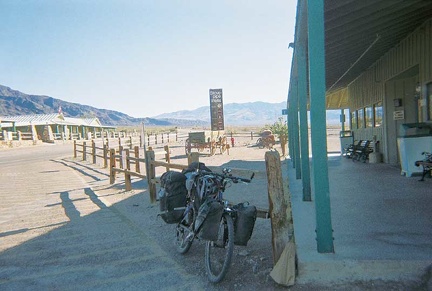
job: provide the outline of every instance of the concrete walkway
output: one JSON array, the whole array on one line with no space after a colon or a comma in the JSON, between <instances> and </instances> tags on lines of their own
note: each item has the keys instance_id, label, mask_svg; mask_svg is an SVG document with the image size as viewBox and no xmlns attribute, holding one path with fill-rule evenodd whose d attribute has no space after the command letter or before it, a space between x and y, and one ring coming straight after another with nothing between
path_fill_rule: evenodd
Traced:
<instances>
[{"instance_id":1,"label":"concrete walkway","mask_svg":"<svg viewBox=\"0 0 432 291\"><path fill-rule=\"evenodd\" d=\"M288 174L292 196L293 212L299 263L299 283L366 280L423 281L423 285L432 288L431 276L432 256L432 178L420 183L418 177L404 177L400 175L400 170L387 164L373 164L356 162L339 156L328 157L331 207L335 254L318 254L315 231L315 202L302 202L302 189L301 180L295 180L295 172L290 161Z\"/></svg>"},{"instance_id":2,"label":"concrete walkway","mask_svg":"<svg viewBox=\"0 0 432 291\"><path fill-rule=\"evenodd\" d=\"M101 190L97 196L93 190L109 183L106 174L92 169L85 169L71 160L62 159L58 160L40 160L29 163L3 164L0 169L0 290L179 290L179 285L184 290L203 290L199 280L183 271L183 267L170 258L160 247L158 243L121 211L121 203L116 207L111 207L118 197L108 195L116 189ZM132 191L124 195L133 195ZM121 199L128 198L121 194Z\"/></svg>"}]
</instances>

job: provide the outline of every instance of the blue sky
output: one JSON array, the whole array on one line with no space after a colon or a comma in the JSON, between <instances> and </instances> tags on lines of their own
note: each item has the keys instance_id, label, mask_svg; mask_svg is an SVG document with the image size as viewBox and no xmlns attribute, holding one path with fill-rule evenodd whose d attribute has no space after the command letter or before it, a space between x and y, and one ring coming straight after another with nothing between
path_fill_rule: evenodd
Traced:
<instances>
[{"instance_id":1,"label":"blue sky","mask_svg":"<svg viewBox=\"0 0 432 291\"><path fill-rule=\"evenodd\" d=\"M29 94L46 95L68 101L122 112L135 117L149 117L168 112L193 109L209 105L209 88L223 88L224 103L264 101L269 102L281 102L286 100L292 53L288 46L294 37L296 0L258 1L254 0L62 0L0 0L1 21L0 36L0 84Z\"/></svg>"}]
</instances>

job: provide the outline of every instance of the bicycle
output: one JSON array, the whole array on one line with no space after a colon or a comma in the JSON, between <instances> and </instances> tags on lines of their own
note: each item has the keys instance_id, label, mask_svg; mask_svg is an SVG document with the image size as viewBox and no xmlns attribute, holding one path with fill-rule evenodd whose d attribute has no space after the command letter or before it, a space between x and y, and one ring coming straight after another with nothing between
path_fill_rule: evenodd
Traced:
<instances>
[{"instance_id":1,"label":"bicycle","mask_svg":"<svg viewBox=\"0 0 432 291\"><path fill-rule=\"evenodd\" d=\"M250 183L254 176L254 172L249 179L231 176L231 170L224 168L222 174L201 170L197 170L187 174L186 187L188 191L187 197L187 201L182 220L176 225L176 236L175 243L177 251L181 254L187 254L195 238L206 240L205 251L205 266L209 281L215 283L220 282L225 276L231 264L231 260L234 246L234 223L233 221L236 217L236 208L229 205L228 201L224 200L223 195L225 189L233 183L243 182ZM212 238L200 236L204 223L200 211L206 203L212 204L220 207L222 213L217 226L215 236Z\"/></svg>"}]
</instances>

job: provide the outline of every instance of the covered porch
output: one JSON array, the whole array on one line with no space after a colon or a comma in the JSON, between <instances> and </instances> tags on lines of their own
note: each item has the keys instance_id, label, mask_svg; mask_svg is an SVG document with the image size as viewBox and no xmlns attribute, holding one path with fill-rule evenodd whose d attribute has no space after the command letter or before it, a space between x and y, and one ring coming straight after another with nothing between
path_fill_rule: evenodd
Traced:
<instances>
[{"instance_id":1,"label":"covered porch","mask_svg":"<svg viewBox=\"0 0 432 291\"><path fill-rule=\"evenodd\" d=\"M314 273L321 280L342 277L353 280L419 278L432 263L432 236L431 179L418 183L418 177L401 177L401 173L397 141L401 124L410 123L431 125L432 115L432 39L432 2L419 0L406 1L400 0L360 1L298 0L295 40L289 46L294 49L287 106L290 150L289 172L290 190L293 197L293 209L299 264L299 281ZM328 157L326 143L326 109L349 109L350 113L340 119L348 123L356 139L378 139L384 163L374 164L355 163L340 156ZM310 142L308 112L310 115Z\"/></svg>"}]
</instances>

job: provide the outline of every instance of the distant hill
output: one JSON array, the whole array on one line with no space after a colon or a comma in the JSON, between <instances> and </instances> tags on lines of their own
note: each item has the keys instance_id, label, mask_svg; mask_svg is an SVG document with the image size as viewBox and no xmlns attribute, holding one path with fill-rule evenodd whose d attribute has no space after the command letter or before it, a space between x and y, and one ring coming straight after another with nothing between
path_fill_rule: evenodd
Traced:
<instances>
[{"instance_id":1,"label":"distant hill","mask_svg":"<svg viewBox=\"0 0 432 291\"><path fill-rule=\"evenodd\" d=\"M232 103L224 105L224 117L226 126L233 125L260 125L271 124L278 120L278 118L282 116L282 109L286 108L286 102L275 103L259 102L251 102L247 103ZM209 105L192 110L184 110L158 115L153 118L167 120L172 118L186 120L201 120L210 125L210 110Z\"/></svg>"}]
</instances>

